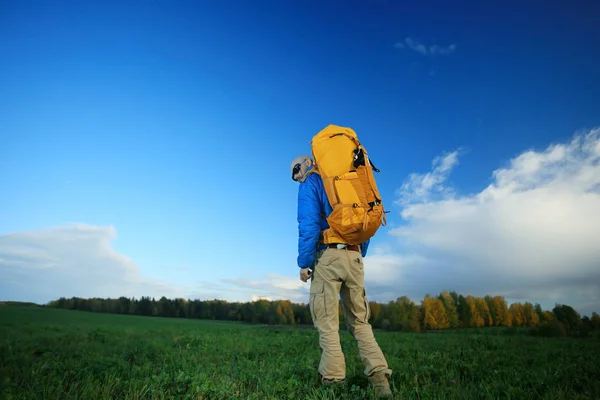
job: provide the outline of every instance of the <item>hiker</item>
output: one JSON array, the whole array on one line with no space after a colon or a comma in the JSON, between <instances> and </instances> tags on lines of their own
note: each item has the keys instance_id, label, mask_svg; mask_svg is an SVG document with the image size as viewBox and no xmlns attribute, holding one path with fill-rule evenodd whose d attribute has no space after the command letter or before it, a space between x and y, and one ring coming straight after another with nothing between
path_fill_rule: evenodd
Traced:
<instances>
[{"instance_id":1,"label":"hiker","mask_svg":"<svg viewBox=\"0 0 600 400\"><path fill-rule=\"evenodd\" d=\"M311 279L309 306L313 322L319 333L319 342L322 352L319 368L319 375L323 384L328 385L345 382L346 368L344 355L341 348L339 335L338 298L341 294L344 317L347 328L357 342L361 359L365 367L364 371L373 387L377 397L387 397L392 395L389 385L388 378L392 372L373 334L372 328L369 323L370 311L364 284L363 259L366 255L370 239L359 245L348 245L343 242L323 244L324 233L330 227L325 217L331 215L332 209L319 171L315 171L313 158L307 155L300 155L291 162L292 180L299 182L297 215L299 227L298 254L297 262L300 269L300 278L304 283Z\"/></svg>"}]
</instances>

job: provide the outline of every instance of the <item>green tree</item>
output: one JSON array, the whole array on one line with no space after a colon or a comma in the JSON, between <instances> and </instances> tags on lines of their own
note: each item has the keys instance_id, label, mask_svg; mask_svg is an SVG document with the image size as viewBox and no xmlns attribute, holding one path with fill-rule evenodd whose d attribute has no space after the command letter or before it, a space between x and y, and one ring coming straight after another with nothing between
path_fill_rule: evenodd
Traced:
<instances>
[{"instance_id":1,"label":"green tree","mask_svg":"<svg viewBox=\"0 0 600 400\"><path fill-rule=\"evenodd\" d=\"M600 316L598 313L594 312L593 312L590 321L591 319L591 325L593 329L600 329Z\"/></svg>"},{"instance_id":2,"label":"green tree","mask_svg":"<svg viewBox=\"0 0 600 400\"><path fill-rule=\"evenodd\" d=\"M458 300L458 311L460 323L461 326L466 328L472 326L473 313L471 308L467 300L463 295L459 295Z\"/></svg>"},{"instance_id":3,"label":"green tree","mask_svg":"<svg viewBox=\"0 0 600 400\"><path fill-rule=\"evenodd\" d=\"M557 321L564 324L567 330L567 333L571 333L574 331L578 330L582 322L581 319L580 314L576 311L570 306L566 305L556 304L553 310L555 316Z\"/></svg>"},{"instance_id":4,"label":"green tree","mask_svg":"<svg viewBox=\"0 0 600 400\"><path fill-rule=\"evenodd\" d=\"M530 302L526 302L523 306L524 321L524 325L527 327L535 327L539 325L540 320L539 315L536 311L534 307Z\"/></svg>"}]
</instances>

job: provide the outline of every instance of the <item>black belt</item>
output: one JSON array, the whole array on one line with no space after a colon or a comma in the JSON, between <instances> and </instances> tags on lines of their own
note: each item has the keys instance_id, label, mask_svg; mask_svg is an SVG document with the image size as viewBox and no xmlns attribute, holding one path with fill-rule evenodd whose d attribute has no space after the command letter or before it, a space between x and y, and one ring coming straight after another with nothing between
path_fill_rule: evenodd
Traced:
<instances>
[{"instance_id":1,"label":"black belt","mask_svg":"<svg viewBox=\"0 0 600 400\"><path fill-rule=\"evenodd\" d=\"M346 245L340 249L345 250L360 252L360 246L356 245ZM338 248L338 244L333 243L326 246L329 248Z\"/></svg>"}]
</instances>

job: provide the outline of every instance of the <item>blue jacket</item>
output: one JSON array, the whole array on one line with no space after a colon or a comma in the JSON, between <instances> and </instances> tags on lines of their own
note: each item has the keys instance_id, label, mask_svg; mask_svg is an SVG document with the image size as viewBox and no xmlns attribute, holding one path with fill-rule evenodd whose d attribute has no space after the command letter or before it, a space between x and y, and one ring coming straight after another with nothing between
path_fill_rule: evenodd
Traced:
<instances>
[{"instance_id":1,"label":"blue jacket","mask_svg":"<svg viewBox=\"0 0 600 400\"><path fill-rule=\"evenodd\" d=\"M326 247L318 244L321 232L329 227L325 217L331 213L332 209L329 203L323 184L321 177L316 173L312 173L307 177L305 181L300 183L298 191L298 202L297 217L299 233L298 246L298 254L297 263L300 268L308 268L313 266L315 259L316 252ZM370 240L361 245L361 252L363 257L366 256L368 247Z\"/></svg>"}]
</instances>

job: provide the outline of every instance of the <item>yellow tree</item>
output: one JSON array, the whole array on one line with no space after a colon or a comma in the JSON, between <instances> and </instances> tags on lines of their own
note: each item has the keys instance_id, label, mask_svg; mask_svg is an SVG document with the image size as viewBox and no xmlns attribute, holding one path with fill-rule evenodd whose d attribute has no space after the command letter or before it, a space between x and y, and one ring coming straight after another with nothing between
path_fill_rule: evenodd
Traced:
<instances>
[{"instance_id":1,"label":"yellow tree","mask_svg":"<svg viewBox=\"0 0 600 400\"><path fill-rule=\"evenodd\" d=\"M289 300L279 300L277 305L276 312L277 319L278 323L283 324L295 324L295 319L292 305Z\"/></svg>"},{"instance_id":2,"label":"yellow tree","mask_svg":"<svg viewBox=\"0 0 600 400\"><path fill-rule=\"evenodd\" d=\"M523 326L525 321L524 313L523 311L523 307L520 303L516 302L517 303L512 303L510 307L509 306L509 311L511 326Z\"/></svg>"},{"instance_id":3,"label":"yellow tree","mask_svg":"<svg viewBox=\"0 0 600 400\"><path fill-rule=\"evenodd\" d=\"M280 301L277 305L275 315L276 313L276 317L275 319L277 324L285 324L287 323L287 319L284 313L283 308L281 303Z\"/></svg>"},{"instance_id":4,"label":"yellow tree","mask_svg":"<svg viewBox=\"0 0 600 400\"><path fill-rule=\"evenodd\" d=\"M449 323L444 305L444 303L438 298L432 298L432 307L437 329L445 329L449 328Z\"/></svg>"},{"instance_id":5,"label":"yellow tree","mask_svg":"<svg viewBox=\"0 0 600 400\"><path fill-rule=\"evenodd\" d=\"M421 310L423 322L424 329L437 329L437 324L435 316L434 304L434 300L428 293L423 300L421 306Z\"/></svg>"},{"instance_id":6,"label":"yellow tree","mask_svg":"<svg viewBox=\"0 0 600 400\"><path fill-rule=\"evenodd\" d=\"M437 297L443 304L448 324L450 328L454 328L458 326L459 322L459 316L454 297L446 291L444 291Z\"/></svg>"},{"instance_id":7,"label":"yellow tree","mask_svg":"<svg viewBox=\"0 0 600 400\"><path fill-rule=\"evenodd\" d=\"M508 307L506 302L503 296L494 296L492 299L494 306L494 311L496 314L496 325L509 326L510 322L508 312Z\"/></svg>"},{"instance_id":8,"label":"yellow tree","mask_svg":"<svg viewBox=\"0 0 600 400\"><path fill-rule=\"evenodd\" d=\"M475 300L476 305L479 313L482 319L484 327L485 326L492 326L493 322L493 321L490 310L489 311L488 303L482 298L476 297Z\"/></svg>"},{"instance_id":9,"label":"yellow tree","mask_svg":"<svg viewBox=\"0 0 600 400\"><path fill-rule=\"evenodd\" d=\"M491 296L487 295L483 298L487 304L491 320L492 320L491 325L496 327L499 323L498 322L498 317L494 304L493 299Z\"/></svg>"},{"instance_id":10,"label":"yellow tree","mask_svg":"<svg viewBox=\"0 0 600 400\"><path fill-rule=\"evenodd\" d=\"M293 305L290 300L286 300L283 302L284 308L284 316L285 314L289 324L295 325L296 323Z\"/></svg>"},{"instance_id":11,"label":"yellow tree","mask_svg":"<svg viewBox=\"0 0 600 400\"><path fill-rule=\"evenodd\" d=\"M373 326L379 326L382 315L382 305L376 302L372 301L369 302L370 312L370 321Z\"/></svg>"},{"instance_id":12,"label":"yellow tree","mask_svg":"<svg viewBox=\"0 0 600 400\"><path fill-rule=\"evenodd\" d=\"M553 313L550 311L543 311L542 313L542 317L545 322L549 322L553 321L555 317Z\"/></svg>"},{"instance_id":13,"label":"yellow tree","mask_svg":"<svg viewBox=\"0 0 600 400\"><path fill-rule=\"evenodd\" d=\"M484 325L484 322L482 317L478 309L475 298L470 295L466 297L466 299L467 303L471 311L472 318L471 319L471 326L474 327L480 327Z\"/></svg>"}]
</instances>

